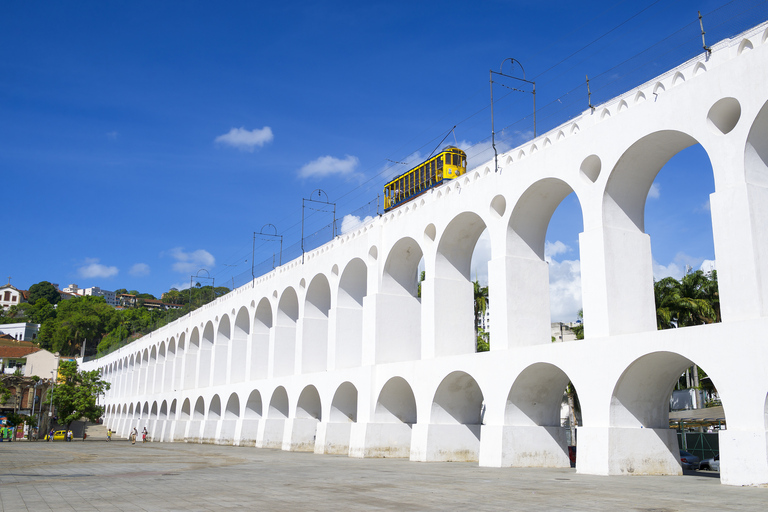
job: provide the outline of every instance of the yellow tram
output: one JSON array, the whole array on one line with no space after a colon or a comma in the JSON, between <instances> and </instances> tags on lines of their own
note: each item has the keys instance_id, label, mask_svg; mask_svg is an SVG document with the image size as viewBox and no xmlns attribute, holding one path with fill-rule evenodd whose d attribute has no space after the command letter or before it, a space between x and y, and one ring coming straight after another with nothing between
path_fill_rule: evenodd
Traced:
<instances>
[{"instance_id":1,"label":"yellow tram","mask_svg":"<svg viewBox=\"0 0 768 512\"><path fill-rule=\"evenodd\" d=\"M384 211L386 212L411 200L437 185L441 184L443 180L454 179L466 173L466 154L460 149L453 146L448 146L441 152L408 171L398 176L386 184L384 190Z\"/></svg>"}]
</instances>

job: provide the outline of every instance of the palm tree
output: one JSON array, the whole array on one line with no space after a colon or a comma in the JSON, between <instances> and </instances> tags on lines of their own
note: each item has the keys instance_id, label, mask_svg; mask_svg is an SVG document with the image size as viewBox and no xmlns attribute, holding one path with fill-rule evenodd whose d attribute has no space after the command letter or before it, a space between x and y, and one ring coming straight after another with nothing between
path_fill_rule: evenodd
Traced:
<instances>
[{"instance_id":1,"label":"palm tree","mask_svg":"<svg viewBox=\"0 0 768 512\"><path fill-rule=\"evenodd\" d=\"M476 338L476 352L489 351L489 334L482 329L482 320L487 311L489 302L488 286L482 287L477 279L473 281L474 295L474 314Z\"/></svg>"},{"instance_id":2,"label":"palm tree","mask_svg":"<svg viewBox=\"0 0 768 512\"><path fill-rule=\"evenodd\" d=\"M679 282L672 277L666 277L654 283L654 291L656 307L658 329L664 329L712 323L720 321L716 273L712 273L711 277L700 270L687 272Z\"/></svg>"}]
</instances>

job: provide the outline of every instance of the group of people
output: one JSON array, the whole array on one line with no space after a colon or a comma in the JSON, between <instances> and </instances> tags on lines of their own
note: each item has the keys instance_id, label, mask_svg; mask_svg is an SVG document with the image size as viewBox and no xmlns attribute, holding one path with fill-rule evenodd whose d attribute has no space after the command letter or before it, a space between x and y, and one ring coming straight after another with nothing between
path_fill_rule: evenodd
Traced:
<instances>
[{"instance_id":1,"label":"group of people","mask_svg":"<svg viewBox=\"0 0 768 512\"><path fill-rule=\"evenodd\" d=\"M131 444L135 444L138 433L138 432L135 426L130 434ZM146 427L145 426L142 432L142 441L144 444L147 440L148 432Z\"/></svg>"}]
</instances>

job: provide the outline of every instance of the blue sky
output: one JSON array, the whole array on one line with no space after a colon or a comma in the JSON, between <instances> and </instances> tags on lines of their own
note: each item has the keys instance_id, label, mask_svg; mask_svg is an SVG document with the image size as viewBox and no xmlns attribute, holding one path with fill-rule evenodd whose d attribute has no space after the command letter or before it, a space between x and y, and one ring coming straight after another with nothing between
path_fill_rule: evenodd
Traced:
<instances>
[{"instance_id":1,"label":"blue sky","mask_svg":"<svg viewBox=\"0 0 768 512\"><path fill-rule=\"evenodd\" d=\"M340 218L352 211L363 218L371 210L357 210L375 199L387 178L406 169L390 161L412 163L429 154L455 124L457 130L445 142L460 142L477 164L490 158L487 148L490 126L488 72L510 56L523 63L527 78L536 78L541 125L547 130L586 108L582 92L585 73L592 79L593 102L606 100L695 55L700 47L697 11L704 13L711 42L765 20L764 1L740 0L706 17L727 1L626 1L620 2L291 2L275 5L262 2L11 2L0 7L0 170L6 202L6 236L0 268L21 289L43 280L109 289L126 288L159 295L171 287L182 287L203 267L223 286L251 270L252 233L271 222L284 237L286 247L300 242L302 199L321 188L337 206ZM707 200L714 187L706 155L694 147L677 157L661 172L648 206L647 227L658 267L672 273L714 257ZM581 224L571 197L556 212L548 233L554 272L562 271L563 293L573 293ZM496 112L501 143L514 147L531 135L528 95L499 95ZM319 229L328 219L318 213L307 220L307 233ZM267 259L276 245L259 242L255 262ZM575 306L569 301L553 317L571 320Z\"/></svg>"}]
</instances>

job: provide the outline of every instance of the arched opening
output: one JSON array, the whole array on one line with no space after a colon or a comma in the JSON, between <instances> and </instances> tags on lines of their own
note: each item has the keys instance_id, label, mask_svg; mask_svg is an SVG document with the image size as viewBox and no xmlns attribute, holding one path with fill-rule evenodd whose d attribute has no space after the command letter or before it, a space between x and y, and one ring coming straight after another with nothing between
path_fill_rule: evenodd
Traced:
<instances>
[{"instance_id":1,"label":"arched opening","mask_svg":"<svg viewBox=\"0 0 768 512\"><path fill-rule=\"evenodd\" d=\"M218 394L213 396L208 409L208 420L219 420L221 417L221 402L220 398Z\"/></svg>"},{"instance_id":2,"label":"arched opening","mask_svg":"<svg viewBox=\"0 0 768 512\"><path fill-rule=\"evenodd\" d=\"M200 388L206 387L211 385L212 364L214 341L214 326L212 321L208 321L203 330L202 337L200 341L200 346L198 358L199 361L198 366L197 387Z\"/></svg>"},{"instance_id":3,"label":"arched opening","mask_svg":"<svg viewBox=\"0 0 768 512\"><path fill-rule=\"evenodd\" d=\"M712 166L706 153L689 134L667 130L653 133L642 138L624 152L609 176L603 201L603 224L600 244L611 257L605 257L603 275L594 275L595 282L606 282L604 295L586 297L597 291L597 286L585 292L585 328L588 336L592 329L598 336L656 330L658 325L656 301L654 295L654 281L670 276L680 280L691 269L711 270L715 266L709 198L714 189ZM595 305L595 321L590 321L589 301Z\"/></svg>"},{"instance_id":4,"label":"arched opening","mask_svg":"<svg viewBox=\"0 0 768 512\"><path fill-rule=\"evenodd\" d=\"M174 373L176 361L176 345L175 338L171 337L168 345L163 372L163 391L167 392L176 390L173 385L174 381Z\"/></svg>"},{"instance_id":5,"label":"arched opening","mask_svg":"<svg viewBox=\"0 0 768 512\"><path fill-rule=\"evenodd\" d=\"M516 204L511 216L507 232L507 248L505 266L508 286L517 291L507 297L496 297L491 289L491 303L506 301L507 332L502 332L510 341L511 346L551 343L553 315L569 315L575 322L577 310L573 311L575 301L580 307L580 269L578 261L569 260L560 262L555 260L554 256L571 252L575 243L573 232L574 228L581 232L581 210L578 200L569 184L557 178L546 178L532 184L523 194ZM566 215L568 219L566 230L558 223L550 230L554 213L562 203ZM568 243L562 242L559 237L565 237ZM565 202L569 194L573 199ZM548 241L555 236L555 242Z\"/></svg>"},{"instance_id":6,"label":"arched opening","mask_svg":"<svg viewBox=\"0 0 768 512\"><path fill-rule=\"evenodd\" d=\"M221 385L227 383L227 378L230 347L231 327L229 317L227 314L221 316L217 331L214 352L214 360L213 385Z\"/></svg>"},{"instance_id":7,"label":"arched opening","mask_svg":"<svg viewBox=\"0 0 768 512\"><path fill-rule=\"evenodd\" d=\"M475 288L473 281L478 277L470 275L472 261L479 238L486 228L485 222L475 213L465 212L452 219L443 232L438 245L435 264L434 276L426 275L422 285L422 299L428 312L432 311L434 315L431 322L434 333L434 355L439 356L473 353L477 348L477 337L475 315ZM476 266L483 257L478 254L476 259ZM488 255L486 256L486 276Z\"/></svg>"},{"instance_id":8,"label":"arched opening","mask_svg":"<svg viewBox=\"0 0 768 512\"><path fill-rule=\"evenodd\" d=\"M576 428L580 423L580 410L578 396L575 389L568 376L557 366L547 363L535 363L521 372L513 384L507 398L505 410L505 429L509 429L512 435L504 437L506 442L502 450L502 466L531 467L568 467L576 463Z\"/></svg>"},{"instance_id":9,"label":"arched opening","mask_svg":"<svg viewBox=\"0 0 768 512\"><path fill-rule=\"evenodd\" d=\"M186 351L184 366L184 373L183 377L184 385L184 389L191 389L195 387L197 375L199 371L200 339L200 334L199 330L196 326L192 331L189 341L189 345Z\"/></svg>"},{"instance_id":10,"label":"arched opening","mask_svg":"<svg viewBox=\"0 0 768 512\"><path fill-rule=\"evenodd\" d=\"M349 382L344 382L339 387L334 394L331 405L329 422L326 425L324 453L330 454L349 455L349 449L352 424L357 421L358 395L357 390L353 384Z\"/></svg>"},{"instance_id":11,"label":"arched opening","mask_svg":"<svg viewBox=\"0 0 768 512\"><path fill-rule=\"evenodd\" d=\"M421 301L419 297L419 265L424 253L418 243L411 238L405 238L398 241L392 248L385 263L382 279L381 291L378 295L376 304L377 314L385 314L393 321L377 323L375 355L376 363L384 363L419 359L421 355Z\"/></svg>"},{"instance_id":12,"label":"arched opening","mask_svg":"<svg viewBox=\"0 0 768 512\"><path fill-rule=\"evenodd\" d=\"M236 393L232 393L227 403L225 411L225 420L237 420L240 416L240 403L238 395Z\"/></svg>"},{"instance_id":13,"label":"arched opening","mask_svg":"<svg viewBox=\"0 0 768 512\"><path fill-rule=\"evenodd\" d=\"M283 445L283 436L285 425L289 412L289 404L287 392L283 386L276 388L271 397L265 421L261 443L261 447L282 449Z\"/></svg>"},{"instance_id":14,"label":"arched opening","mask_svg":"<svg viewBox=\"0 0 768 512\"><path fill-rule=\"evenodd\" d=\"M254 315L253 330L251 364L251 379L259 379L266 378L268 373L270 331L273 325L272 307L268 299L264 297L259 302Z\"/></svg>"},{"instance_id":15,"label":"arched opening","mask_svg":"<svg viewBox=\"0 0 768 512\"><path fill-rule=\"evenodd\" d=\"M362 360L363 312L363 302L367 294L367 267L362 259L356 258L347 264L340 277L337 303L335 313L336 333L335 368L349 368L359 366Z\"/></svg>"},{"instance_id":16,"label":"arched opening","mask_svg":"<svg viewBox=\"0 0 768 512\"><path fill-rule=\"evenodd\" d=\"M250 394L247 401L245 411L245 418L250 419L260 419L262 416L262 400L260 392L257 390L253 390Z\"/></svg>"},{"instance_id":17,"label":"arched opening","mask_svg":"<svg viewBox=\"0 0 768 512\"><path fill-rule=\"evenodd\" d=\"M236 317L233 333L230 378L230 382L241 382L245 380L246 372L248 338L250 331L250 323L248 311L246 307L241 307Z\"/></svg>"},{"instance_id":18,"label":"arched opening","mask_svg":"<svg viewBox=\"0 0 768 512\"><path fill-rule=\"evenodd\" d=\"M409 457L412 433L412 428L417 420L417 410L415 398L411 387L406 380L401 377L393 377L386 382L378 396L374 414L374 421L377 425L375 431L366 442L364 457Z\"/></svg>"},{"instance_id":19,"label":"arched opening","mask_svg":"<svg viewBox=\"0 0 768 512\"><path fill-rule=\"evenodd\" d=\"M313 278L308 287L304 304L302 347L302 374L327 370L328 348L328 320L331 299L330 294L330 286L326 277L319 273Z\"/></svg>"},{"instance_id":20,"label":"arched opening","mask_svg":"<svg viewBox=\"0 0 768 512\"><path fill-rule=\"evenodd\" d=\"M432 404L425 460L430 461L478 461L480 447L481 427L483 416L483 394L478 384L472 376L462 371L455 371L445 377L436 390Z\"/></svg>"},{"instance_id":21,"label":"arched opening","mask_svg":"<svg viewBox=\"0 0 768 512\"><path fill-rule=\"evenodd\" d=\"M609 463L609 474L637 474L680 475L683 469L698 469L700 461L719 451L717 431L725 426L725 414L713 383L689 358L673 352L653 352L637 359L624 370L614 388L611 399L610 413L611 437ZM695 460L683 454L680 450L694 454ZM690 370L694 371L695 379L691 380ZM708 402L716 407L705 408ZM703 380L710 381L702 386ZM686 460L681 462L681 454Z\"/></svg>"},{"instance_id":22,"label":"arched opening","mask_svg":"<svg viewBox=\"0 0 768 512\"><path fill-rule=\"evenodd\" d=\"M193 413L192 420L197 421L203 420L205 416L204 398L200 397L196 401Z\"/></svg>"},{"instance_id":23,"label":"arched opening","mask_svg":"<svg viewBox=\"0 0 768 512\"><path fill-rule=\"evenodd\" d=\"M190 366L186 366L185 333L181 333L178 340L176 361L174 365L174 374L173 378L174 386L174 391L183 389L184 383L184 377L185 373L194 373L190 371L184 372L185 367L188 370L195 367L194 365Z\"/></svg>"},{"instance_id":24,"label":"arched opening","mask_svg":"<svg viewBox=\"0 0 768 512\"><path fill-rule=\"evenodd\" d=\"M339 423L357 422L358 392L355 386L349 382L344 382L338 388L332 400L330 415L330 422Z\"/></svg>"},{"instance_id":25,"label":"arched opening","mask_svg":"<svg viewBox=\"0 0 768 512\"><path fill-rule=\"evenodd\" d=\"M296 330L299 311L297 294L293 288L286 288L281 296L278 305L275 332L274 363L274 376L278 377L294 374L295 370L296 342Z\"/></svg>"}]
</instances>

